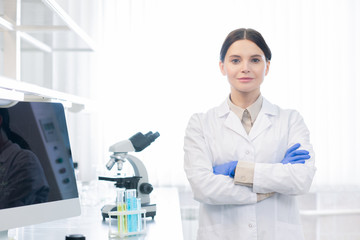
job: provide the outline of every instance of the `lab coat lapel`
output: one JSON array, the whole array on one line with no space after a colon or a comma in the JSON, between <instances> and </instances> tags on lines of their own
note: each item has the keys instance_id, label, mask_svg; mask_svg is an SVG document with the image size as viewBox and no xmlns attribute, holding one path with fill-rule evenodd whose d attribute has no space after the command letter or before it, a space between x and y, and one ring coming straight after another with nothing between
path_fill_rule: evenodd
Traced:
<instances>
[{"instance_id":1,"label":"lab coat lapel","mask_svg":"<svg viewBox=\"0 0 360 240\"><path fill-rule=\"evenodd\" d=\"M254 125L250 131L249 136L246 132L240 120L236 114L231 111L226 101L218 107L218 117L222 118L224 117L226 118L224 124L226 127L237 133L249 141L252 141L264 131L272 125L271 117L278 114L278 108L274 105L269 102L264 98L262 108L254 124Z\"/></svg>"},{"instance_id":2,"label":"lab coat lapel","mask_svg":"<svg viewBox=\"0 0 360 240\"><path fill-rule=\"evenodd\" d=\"M252 141L264 131L268 128L271 127L272 124L269 118L269 116L263 113L264 114L259 114L258 117L249 133L249 137L251 140Z\"/></svg>"},{"instance_id":3,"label":"lab coat lapel","mask_svg":"<svg viewBox=\"0 0 360 240\"><path fill-rule=\"evenodd\" d=\"M228 128L232 130L240 135L246 139L248 139L248 136L238 116L236 116L236 114L230 111L229 114L226 119L224 125Z\"/></svg>"},{"instance_id":4,"label":"lab coat lapel","mask_svg":"<svg viewBox=\"0 0 360 240\"><path fill-rule=\"evenodd\" d=\"M249 139L247 134L238 116L236 116L236 114L231 111L226 100L218 107L217 111L219 119L220 118L225 118L224 122L224 126L229 129L235 132L243 137L248 140Z\"/></svg>"},{"instance_id":5,"label":"lab coat lapel","mask_svg":"<svg viewBox=\"0 0 360 240\"><path fill-rule=\"evenodd\" d=\"M249 136L250 140L252 141L264 131L269 128L272 124L271 117L278 114L278 110L275 105L272 104L265 99L264 98L262 108L254 124L254 125L250 131Z\"/></svg>"}]
</instances>

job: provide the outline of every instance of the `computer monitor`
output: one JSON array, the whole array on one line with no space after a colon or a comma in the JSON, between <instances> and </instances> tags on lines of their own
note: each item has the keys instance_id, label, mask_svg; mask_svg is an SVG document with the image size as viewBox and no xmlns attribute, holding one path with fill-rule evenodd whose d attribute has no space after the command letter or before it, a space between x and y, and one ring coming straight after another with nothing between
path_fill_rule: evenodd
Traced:
<instances>
[{"instance_id":1,"label":"computer monitor","mask_svg":"<svg viewBox=\"0 0 360 240\"><path fill-rule=\"evenodd\" d=\"M7 230L24 226L80 215L80 205L72 157L63 105L59 103L31 102L19 102L14 106L7 108L0 108L0 235L7 240Z\"/></svg>"}]
</instances>

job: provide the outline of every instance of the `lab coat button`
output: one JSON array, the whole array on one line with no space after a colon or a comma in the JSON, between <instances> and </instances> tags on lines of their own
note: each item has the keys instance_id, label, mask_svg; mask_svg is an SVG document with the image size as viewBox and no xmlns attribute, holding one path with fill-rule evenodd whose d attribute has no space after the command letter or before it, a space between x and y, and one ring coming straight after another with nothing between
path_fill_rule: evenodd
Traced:
<instances>
[{"instance_id":1,"label":"lab coat button","mask_svg":"<svg viewBox=\"0 0 360 240\"><path fill-rule=\"evenodd\" d=\"M247 150L245 153L247 154L245 155L247 155L251 152Z\"/></svg>"},{"instance_id":2,"label":"lab coat button","mask_svg":"<svg viewBox=\"0 0 360 240\"><path fill-rule=\"evenodd\" d=\"M248 228L253 228L253 224L250 223L248 226L250 227Z\"/></svg>"}]
</instances>

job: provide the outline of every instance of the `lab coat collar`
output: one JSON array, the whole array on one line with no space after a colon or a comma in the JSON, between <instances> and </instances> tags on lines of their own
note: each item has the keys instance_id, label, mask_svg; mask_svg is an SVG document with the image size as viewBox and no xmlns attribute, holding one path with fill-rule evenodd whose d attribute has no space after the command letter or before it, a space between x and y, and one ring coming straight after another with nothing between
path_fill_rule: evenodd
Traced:
<instances>
[{"instance_id":1,"label":"lab coat collar","mask_svg":"<svg viewBox=\"0 0 360 240\"><path fill-rule=\"evenodd\" d=\"M218 113L218 117L221 118L226 117L224 124L229 128L239 134L246 139L250 141L254 140L258 136L266 129L272 125L270 117L277 115L279 111L277 107L269 102L264 97L262 107L259 113L258 117L248 135L245 130L238 117L231 111L226 99L217 109Z\"/></svg>"},{"instance_id":2,"label":"lab coat collar","mask_svg":"<svg viewBox=\"0 0 360 240\"><path fill-rule=\"evenodd\" d=\"M276 106L263 97L263 102L262 107L259 114L273 115L277 115L279 111L278 110ZM226 99L220 106L219 105L217 110L218 114L218 118L219 116L220 118L228 115L231 111Z\"/></svg>"},{"instance_id":3,"label":"lab coat collar","mask_svg":"<svg viewBox=\"0 0 360 240\"><path fill-rule=\"evenodd\" d=\"M263 100L263 105L261 111L260 109L260 113L265 113L263 114L275 116L279 114L279 110L277 106L271 103L267 100L264 97Z\"/></svg>"}]
</instances>

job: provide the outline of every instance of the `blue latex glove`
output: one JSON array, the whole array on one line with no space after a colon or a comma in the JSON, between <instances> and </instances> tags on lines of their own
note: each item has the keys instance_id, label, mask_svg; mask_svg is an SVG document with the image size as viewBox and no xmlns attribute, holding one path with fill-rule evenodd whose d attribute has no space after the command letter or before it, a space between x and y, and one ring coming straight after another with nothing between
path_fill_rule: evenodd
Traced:
<instances>
[{"instance_id":1,"label":"blue latex glove","mask_svg":"<svg viewBox=\"0 0 360 240\"><path fill-rule=\"evenodd\" d=\"M235 174L235 169L237 165L238 161L231 161L233 162L224 163L226 164L217 165L213 167L213 173L217 175L221 174L222 175L229 176L233 178Z\"/></svg>"},{"instance_id":2,"label":"blue latex glove","mask_svg":"<svg viewBox=\"0 0 360 240\"><path fill-rule=\"evenodd\" d=\"M288 149L285 155L283 161L282 159L281 163L286 164L290 163L293 164L304 164L306 160L310 158L309 152L306 150L296 150L301 146L299 145L301 144L297 143Z\"/></svg>"}]
</instances>

